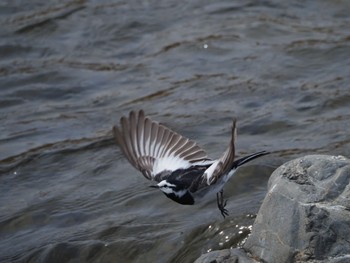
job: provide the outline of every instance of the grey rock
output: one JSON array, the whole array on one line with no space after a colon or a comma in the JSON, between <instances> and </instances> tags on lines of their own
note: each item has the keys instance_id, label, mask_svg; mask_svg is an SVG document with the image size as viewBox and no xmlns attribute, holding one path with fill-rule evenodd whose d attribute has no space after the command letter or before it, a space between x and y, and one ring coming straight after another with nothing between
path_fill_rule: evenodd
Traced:
<instances>
[{"instance_id":1,"label":"grey rock","mask_svg":"<svg viewBox=\"0 0 350 263\"><path fill-rule=\"evenodd\" d=\"M217 251L213 251L203 255L196 260L195 263L254 263L258 262L254 260L247 255L244 250L235 248L237 249L226 249Z\"/></svg>"},{"instance_id":2,"label":"grey rock","mask_svg":"<svg viewBox=\"0 0 350 263\"><path fill-rule=\"evenodd\" d=\"M215 251L201 256L196 262L250 262L286 263L293 262L324 263L341 263L350 262L350 160L341 156L312 155L290 161L276 169L269 179L268 191L254 223L252 232L242 249L224 250L220 253Z\"/></svg>"},{"instance_id":3,"label":"grey rock","mask_svg":"<svg viewBox=\"0 0 350 263\"><path fill-rule=\"evenodd\" d=\"M343 157L314 155L316 156L308 156L291 161L281 166L271 175L268 185L268 191L254 224L252 233L245 243L244 248L257 257L269 263L292 262L343 262L350 262L350 161Z\"/></svg>"}]
</instances>

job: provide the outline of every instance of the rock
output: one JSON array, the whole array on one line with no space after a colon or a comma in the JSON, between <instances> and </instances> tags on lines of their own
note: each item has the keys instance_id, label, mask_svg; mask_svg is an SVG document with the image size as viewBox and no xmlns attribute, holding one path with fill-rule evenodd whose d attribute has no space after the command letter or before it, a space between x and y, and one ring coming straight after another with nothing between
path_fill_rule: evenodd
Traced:
<instances>
[{"instance_id":1,"label":"rock","mask_svg":"<svg viewBox=\"0 0 350 263\"><path fill-rule=\"evenodd\" d=\"M314 155L297 159L284 164L274 171L269 180L268 191L254 223L252 232L243 247L244 251L250 252L251 258L258 260L253 262L266 262L270 263L293 262L341 263L350 262L350 160L340 156L332 156ZM230 262L228 258L218 262ZM232 262L251 262L238 260ZM211 262L209 261L197 261L201 262Z\"/></svg>"},{"instance_id":2,"label":"rock","mask_svg":"<svg viewBox=\"0 0 350 263\"><path fill-rule=\"evenodd\" d=\"M213 251L203 255L196 260L195 263L255 263L258 261L255 261L249 257L247 255L242 249L236 249L226 249L217 251Z\"/></svg>"},{"instance_id":3,"label":"rock","mask_svg":"<svg viewBox=\"0 0 350 263\"><path fill-rule=\"evenodd\" d=\"M268 191L254 224L252 233L243 247L259 258L269 263L292 262L315 262L319 261L330 262L338 262L342 258L350 263L350 161L344 157L320 156L308 156L288 162L277 169L269 179Z\"/></svg>"}]
</instances>

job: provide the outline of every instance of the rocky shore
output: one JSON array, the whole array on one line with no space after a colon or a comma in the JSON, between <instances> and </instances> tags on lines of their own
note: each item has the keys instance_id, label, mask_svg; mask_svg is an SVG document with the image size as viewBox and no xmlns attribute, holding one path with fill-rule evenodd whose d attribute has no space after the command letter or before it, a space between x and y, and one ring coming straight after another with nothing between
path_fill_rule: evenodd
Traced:
<instances>
[{"instance_id":1,"label":"rocky shore","mask_svg":"<svg viewBox=\"0 0 350 263\"><path fill-rule=\"evenodd\" d=\"M194 262L198 263L215 263L224 262L247 263L265 262L272 263L304 262L323 263L350 263L350 160L342 156L311 155L296 159L284 164L274 171L268 182L268 192L259 211L250 235L242 248L230 249L215 251L203 255Z\"/></svg>"}]
</instances>

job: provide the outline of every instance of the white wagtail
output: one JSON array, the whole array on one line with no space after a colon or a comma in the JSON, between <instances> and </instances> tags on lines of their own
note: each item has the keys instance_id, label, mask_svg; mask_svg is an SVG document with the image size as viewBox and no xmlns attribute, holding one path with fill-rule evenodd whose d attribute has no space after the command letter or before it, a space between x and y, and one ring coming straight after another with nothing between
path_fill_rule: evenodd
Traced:
<instances>
[{"instance_id":1,"label":"white wagtail","mask_svg":"<svg viewBox=\"0 0 350 263\"><path fill-rule=\"evenodd\" d=\"M121 127L113 126L113 132L117 143L130 163L144 175L147 179L156 181L158 184L150 186L160 189L166 196L174 201L184 205L192 205L196 203L209 193L216 193L217 197L217 204L224 218L229 213L225 207L227 202L223 198L223 186L235 172L238 167L258 157L269 154L265 151L258 152L236 160L235 159L236 121L233 119L232 134L229 146L222 156L218 160L213 160L207 157L207 153L194 142L145 116L143 109L138 112L131 111L128 118L124 116L120 121Z\"/></svg>"}]
</instances>

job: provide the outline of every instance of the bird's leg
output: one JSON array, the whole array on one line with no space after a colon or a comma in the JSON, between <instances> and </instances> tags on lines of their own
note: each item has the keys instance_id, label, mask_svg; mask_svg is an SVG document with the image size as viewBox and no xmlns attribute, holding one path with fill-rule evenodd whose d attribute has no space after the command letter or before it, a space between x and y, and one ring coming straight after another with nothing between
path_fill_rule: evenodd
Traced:
<instances>
[{"instance_id":1,"label":"bird's leg","mask_svg":"<svg viewBox=\"0 0 350 263\"><path fill-rule=\"evenodd\" d=\"M223 194L223 190L221 190L221 191L217 193L217 204L219 209L221 213L224 218L229 215L227 209L225 209L227 202L227 200L224 200Z\"/></svg>"}]
</instances>

